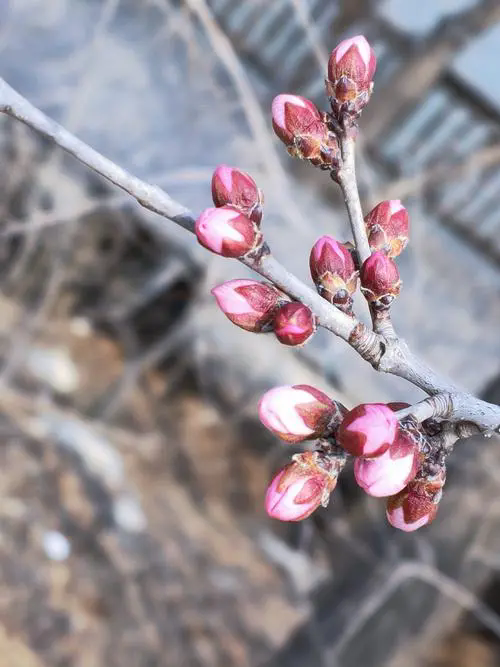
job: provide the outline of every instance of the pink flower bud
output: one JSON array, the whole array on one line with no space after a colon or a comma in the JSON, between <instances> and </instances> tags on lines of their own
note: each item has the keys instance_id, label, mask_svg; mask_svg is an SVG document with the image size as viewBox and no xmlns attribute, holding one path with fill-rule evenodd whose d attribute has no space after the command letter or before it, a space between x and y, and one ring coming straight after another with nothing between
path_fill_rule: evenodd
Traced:
<instances>
[{"instance_id":1,"label":"pink flower bud","mask_svg":"<svg viewBox=\"0 0 500 667\"><path fill-rule=\"evenodd\" d=\"M262 216L263 195L253 179L244 171L224 165L219 165L214 172L212 179L212 195L215 207L220 207L230 205L239 210L256 224L260 223Z\"/></svg>"},{"instance_id":2,"label":"pink flower bud","mask_svg":"<svg viewBox=\"0 0 500 667\"><path fill-rule=\"evenodd\" d=\"M283 344L291 346L296 346L305 344L316 331L316 318L307 306L297 302L291 302L280 307L277 311L274 318L274 332L279 341Z\"/></svg>"},{"instance_id":3,"label":"pink flower bud","mask_svg":"<svg viewBox=\"0 0 500 667\"><path fill-rule=\"evenodd\" d=\"M357 36L343 41L332 51L328 65L328 74L327 93L337 105L350 104L356 112L366 105L372 90L372 81L376 66L376 59L374 51L364 36Z\"/></svg>"},{"instance_id":4,"label":"pink flower bud","mask_svg":"<svg viewBox=\"0 0 500 667\"><path fill-rule=\"evenodd\" d=\"M271 431L284 440L291 443L296 443L331 433L341 422L346 410L341 404L331 400L326 394L308 385L278 386L265 393L260 400L258 409L261 422Z\"/></svg>"},{"instance_id":5,"label":"pink flower bud","mask_svg":"<svg viewBox=\"0 0 500 667\"><path fill-rule=\"evenodd\" d=\"M395 527L406 532L411 532L432 522L436 516L439 502L442 496L442 491L445 481L445 470L441 469L436 475L422 479L418 478L411 482L401 491L387 500L387 517L390 524Z\"/></svg>"},{"instance_id":6,"label":"pink flower bud","mask_svg":"<svg viewBox=\"0 0 500 667\"><path fill-rule=\"evenodd\" d=\"M364 263L361 269L360 275L361 281L361 289L368 301L376 308L381 309L388 308L394 299L400 292L402 282L400 279L399 272L395 262L382 251L377 251L370 256Z\"/></svg>"},{"instance_id":7,"label":"pink flower bud","mask_svg":"<svg viewBox=\"0 0 500 667\"><path fill-rule=\"evenodd\" d=\"M402 205L400 200L387 200L378 204L365 218L365 223L369 237L369 241L372 251L382 250L390 257L396 257L403 251L407 244L409 239L409 217L406 208Z\"/></svg>"},{"instance_id":8,"label":"pink flower bud","mask_svg":"<svg viewBox=\"0 0 500 667\"><path fill-rule=\"evenodd\" d=\"M345 245L338 242L329 236L322 236L314 245L310 254L310 272L319 294L328 301L346 312L350 312L352 307L352 300L351 296L356 290L358 276L351 253Z\"/></svg>"},{"instance_id":9,"label":"pink flower bud","mask_svg":"<svg viewBox=\"0 0 500 667\"><path fill-rule=\"evenodd\" d=\"M276 309L287 300L286 295L273 286L250 279L237 279L222 283L211 290L217 301L218 306L233 323L246 330L257 333L272 329L272 322Z\"/></svg>"},{"instance_id":10,"label":"pink flower bud","mask_svg":"<svg viewBox=\"0 0 500 667\"><path fill-rule=\"evenodd\" d=\"M347 413L336 434L336 439L339 445L354 456L371 457L378 457L385 453L393 443L396 437L398 428L398 421L393 411L386 404L362 404Z\"/></svg>"},{"instance_id":11,"label":"pink flower bud","mask_svg":"<svg viewBox=\"0 0 500 667\"><path fill-rule=\"evenodd\" d=\"M357 458L354 464L355 477L359 485L370 495L377 497L391 496L402 490L415 476L418 470L420 459L418 444L418 439L414 439L408 431L400 429L393 443L385 453L374 459Z\"/></svg>"},{"instance_id":12,"label":"pink flower bud","mask_svg":"<svg viewBox=\"0 0 500 667\"><path fill-rule=\"evenodd\" d=\"M196 222L195 230L199 243L212 252L227 257L241 257L257 247L261 243L262 237L256 225L237 210L228 206L218 208L209 208L202 212Z\"/></svg>"},{"instance_id":13,"label":"pink flower bud","mask_svg":"<svg viewBox=\"0 0 500 667\"><path fill-rule=\"evenodd\" d=\"M267 490L265 504L267 513L273 518L283 521L299 521L309 517L320 505L327 506L330 494L335 489L337 477L336 473L331 473L322 466L321 459L317 452L305 452L294 457L294 461L281 470L273 479Z\"/></svg>"},{"instance_id":14,"label":"pink flower bud","mask_svg":"<svg viewBox=\"0 0 500 667\"><path fill-rule=\"evenodd\" d=\"M278 137L284 142L292 156L308 160L316 166L331 168L337 168L340 158L340 150L336 136L328 128L323 116L311 101L300 96L287 94L281 94L274 98L272 105L272 119L273 127Z\"/></svg>"}]
</instances>

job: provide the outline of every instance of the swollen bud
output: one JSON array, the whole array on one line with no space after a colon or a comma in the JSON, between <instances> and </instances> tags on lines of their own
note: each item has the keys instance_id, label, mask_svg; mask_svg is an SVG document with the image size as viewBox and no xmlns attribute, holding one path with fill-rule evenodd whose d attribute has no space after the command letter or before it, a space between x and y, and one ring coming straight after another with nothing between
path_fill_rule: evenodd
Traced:
<instances>
[{"instance_id":1,"label":"swollen bud","mask_svg":"<svg viewBox=\"0 0 500 667\"><path fill-rule=\"evenodd\" d=\"M275 335L282 344L292 346L304 345L312 336L315 332L317 327L316 318L308 307L298 302L292 302L281 306L275 313L273 326Z\"/></svg>"},{"instance_id":2,"label":"swollen bud","mask_svg":"<svg viewBox=\"0 0 500 667\"><path fill-rule=\"evenodd\" d=\"M213 173L212 182L212 194L214 205L218 207L229 205L239 210L247 217L255 223L259 224L262 217L262 212L263 196L261 191L257 186L254 180L244 171L224 165L219 165Z\"/></svg>"},{"instance_id":3,"label":"swollen bud","mask_svg":"<svg viewBox=\"0 0 500 667\"><path fill-rule=\"evenodd\" d=\"M386 404L361 404L346 414L336 433L336 442L348 452L354 456L371 458L380 456L386 452L395 441L398 429L398 421L393 411Z\"/></svg>"},{"instance_id":4,"label":"swollen bud","mask_svg":"<svg viewBox=\"0 0 500 667\"><path fill-rule=\"evenodd\" d=\"M378 457L373 459L357 458L354 464L354 473L357 482L368 494L377 497L384 497L394 495L403 489L415 476L418 470L420 462L419 443L419 438L408 431L400 428L395 440L389 447L385 453Z\"/></svg>"},{"instance_id":5,"label":"swollen bud","mask_svg":"<svg viewBox=\"0 0 500 667\"><path fill-rule=\"evenodd\" d=\"M321 436L327 436L339 426L346 411L342 404L335 402L322 392L308 385L277 386L264 394L260 400L258 410L260 419L264 426L281 438L290 443L296 443Z\"/></svg>"},{"instance_id":6,"label":"swollen bud","mask_svg":"<svg viewBox=\"0 0 500 667\"><path fill-rule=\"evenodd\" d=\"M328 236L322 236L314 245L310 254L310 272L319 294L328 301L338 307L345 312L352 312L352 295L357 288L358 276L351 253L345 245Z\"/></svg>"},{"instance_id":7,"label":"swollen bud","mask_svg":"<svg viewBox=\"0 0 500 667\"><path fill-rule=\"evenodd\" d=\"M270 517L283 521L299 521L308 517L321 505L326 507L331 493L336 486L339 469L337 464L330 464L329 459L318 452L307 452L293 456L293 462L284 467L273 479L268 488L265 501L266 511Z\"/></svg>"},{"instance_id":8,"label":"swollen bud","mask_svg":"<svg viewBox=\"0 0 500 667\"><path fill-rule=\"evenodd\" d=\"M233 323L245 330L258 333L272 330L272 325L274 314L278 307L287 301L286 295L273 286L250 279L237 279L222 283L211 290L216 299L218 306Z\"/></svg>"},{"instance_id":9,"label":"swollen bud","mask_svg":"<svg viewBox=\"0 0 500 667\"><path fill-rule=\"evenodd\" d=\"M395 262L382 251L377 251L370 256L363 264L360 274L361 282L361 290L369 303L379 310L384 310L390 306L395 297L399 295L402 283L400 279L399 272Z\"/></svg>"},{"instance_id":10,"label":"swollen bud","mask_svg":"<svg viewBox=\"0 0 500 667\"><path fill-rule=\"evenodd\" d=\"M237 210L227 205L220 208L209 208L202 212L195 224L195 232L199 243L212 252L227 257L237 258L245 255L259 246L262 241L262 236L256 224Z\"/></svg>"},{"instance_id":11,"label":"swollen bud","mask_svg":"<svg viewBox=\"0 0 500 667\"><path fill-rule=\"evenodd\" d=\"M446 477L446 472L443 466L435 475L418 478L408 484L402 491L387 500L387 517L390 524L395 527L406 532L411 532L432 522L436 515Z\"/></svg>"},{"instance_id":12,"label":"swollen bud","mask_svg":"<svg viewBox=\"0 0 500 667\"><path fill-rule=\"evenodd\" d=\"M396 257L403 251L407 244L409 239L409 218L407 209L402 205L400 200L387 200L378 204L365 218L365 223L370 245L371 251L383 251L390 257Z\"/></svg>"},{"instance_id":13,"label":"swollen bud","mask_svg":"<svg viewBox=\"0 0 500 667\"><path fill-rule=\"evenodd\" d=\"M327 96L329 96L334 114L339 118L342 112L356 117L368 102L373 88L373 78L376 67L376 59L374 51L364 36L359 35L341 42L331 53L328 64Z\"/></svg>"},{"instance_id":14,"label":"swollen bud","mask_svg":"<svg viewBox=\"0 0 500 667\"><path fill-rule=\"evenodd\" d=\"M340 158L340 150L336 136L328 128L323 115L311 101L300 96L287 94L281 94L274 98L272 105L272 122L275 133L286 145L290 155L310 161L313 165L328 169L337 169Z\"/></svg>"}]
</instances>

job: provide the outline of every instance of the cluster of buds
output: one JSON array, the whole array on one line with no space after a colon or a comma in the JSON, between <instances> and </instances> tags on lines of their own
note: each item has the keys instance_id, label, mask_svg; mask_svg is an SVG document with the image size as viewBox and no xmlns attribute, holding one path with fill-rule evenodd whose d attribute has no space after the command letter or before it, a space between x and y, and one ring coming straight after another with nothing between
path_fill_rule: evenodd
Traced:
<instances>
[{"instance_id":1,"label":"cluster of buds","mask_svg":"<svg viewBox=\"0 0 500 667\"><path fill-rule=\"evenodd\" d=\"M307 517L319 506L326 506L348 455L354 456L354 475L359 486L368 494L375 497L387 497L387 516L391 525L406 531L414 530L432 521L435 516L445 479L444 466L430 468L423 465L427 441L423 432L410 417L400 423L395 412L409 406L402 403L359 405L349 412L322 392L307 385L276 387L265 394L259 404L259 416L265 426L284 441L295 444L319 438L316 449L293 457L291 463L278 472L270 484L266 498L266 508L271 517L286 521L297 521Z\"/></svg>"},{"instance_id":2,"label":"cluster of buds","mask_svg":"<svg viewBox=\"0 0 500 667\"><path fill-rule=\"evenodd\" d=\"M373 78L376 67L376 59L374 51L364 36L357 36L341 42L331 53L328 64L328 77L326 81L326 91L331 103L333 116L342 127L346 118L356 119L369 100L373 89Z\"/></svg>"},{"instance_id":3,"label":"cluster of buds","mask_svg":"<svg viewBox=\"0 0 500 667\"><path fill-rule=\"evenodd\" d=\"M340 157L340 148L335 134L329 129L328 120L325 114L320 112L310 100L297 95L281 94L274 99L272 105L272 122L274 130L286 146L290 155L306 160L315 166L325 169L334 170L338 168Z\"/></svg>"},{"instance_id":4,"label":"cluster of buds","mask_svg":"<svg viewBox=\"0 0 500 667\"><path fill-rule=\"evenodd\" d=\"M322 236L314 245L310 254L310 273L319 294L328 301L347 313L352 312L352 296L357 289L358 281L358 272L355 267L354 261L350 251L346 245L338 242L329 236Z\"/></svg>"}]
</instances>

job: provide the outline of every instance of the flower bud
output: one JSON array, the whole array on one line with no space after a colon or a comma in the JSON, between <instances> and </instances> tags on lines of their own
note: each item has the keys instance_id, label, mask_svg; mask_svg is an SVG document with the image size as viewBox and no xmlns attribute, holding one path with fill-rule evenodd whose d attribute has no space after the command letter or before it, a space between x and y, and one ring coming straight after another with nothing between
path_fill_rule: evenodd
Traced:
<instances>
[{"instance_id":1,"label":"flower bud","mask_svg":"<svg viewBox=\"0 0 500 667\"><path fill-rule=\"evenodd\" d=\"M373 87L373 78L376 66L376 59L374 51L364 36L360 35L343 41L333 50L329 58L328 67L327 93L331 100L334 114L342 109L357 116L368 101Z\"/></svg>"},{"instance_id":2,"label":"flower bud","mask_svg":"<svg viewBox=\"0 0 500 667\"><path fill-rule=\"evenodd\" d=\"M361 282L361 290L370 304L371 304L377 309L382 310L388 308L396 296L399 295L402 283L400 279L399 272L395 262L382 251L377 251L370 256L363 264L360 274Z\"/></svg>"},{"instance_id":3,"label":"flower bud","mask_svg":"<svg viewBox=\"0 0 500 667\"><path fill-rule=\"evenodd\" d=\"M298 521L306 518L321 505L327 506L330 494L336 486L338 471L328 471L328 465L323 464L323 459L318 452L306 452L293 457L293 462L286 466L274 477L267 490L265 504L268 515L282 521Z\"/></svg>"},{"instance_id":4,"label":"flower bud","mask_svg":"<svg viewBox=\"0 0 500 667\"><path fill-rule=\"evenodd\" d=\"M350 312L352 308L352 295L357 287L358 276L351 253L345 245L338 242L329 236L322 236L314 245L310 254L310 272L319 294L328 301L338 307L345 312Z\"/></svg>"},{"instance_id":5,"label":"flower bud","mask_svg":"<svg viewBox=\"0 0 500 667\"><path fill-rule=\"evenodd\" d=\"M322 392L308 385L277 386L264 394L260 400L258 409L261 422L271 431L284 440L290 443L296 443L331 433L341 422L346 411L342 404L335 402Z\"/></svg>"},{"instance_id":6,"label":"flower bud","mask_svg":"<svg viewBox=\"0 0 500 667\"><path fill-rule=\"evenodd\" d=\"M422 479L418 478L411 482L401 491L387 500L387 517L390 524L395 527L406 532L411 532L433 521L437 513L438 505L442 496L442 489L446 479L445 469L441 468L435 475Z\"/></svg>"},{"instance_id":7,"label":"flower bud","mask_svg":"<svg viewBox=\"0 0 500 667\"><path fill-rule=\"evenodd\" d=\"M244 171L224 165L219 165L213 173L212 182L212 195L215 207L221 207L227 205L232 206L240 211L251 220L257 224L261 222L262 214L263 195L261 191L257 186L254 180Z\"/></svg>"},{"instance_id":8,"label":"flower bud","mask_svg":"<svg viewBox=\"0 0 500 667\"><path fill-rule=\"evenodd\" d=\"M304 345L316 331L316 318L308 307L298 302L291 302L280 307L277 311L274 318L274 332L279 341L283 344L293 346Z\"/></svg>"},{"instance_id":9,"label":"flower bud","mask_svg":"<svg viewBox=\"0 0 500 667\"><path fill-rule=\"evenodd\" d=\"M409 219L408 212L402 204L400 200L387 200L378 204L365 218L365 223L369 239L370 248L374 251L383 251L390 257L396 257L403 251L407 244L409 239Z\"/></svg>"},{"instance_id":10,"label":"flower bud","mask_svg":"<svg viewBox=\"0 0 500 667\"><path fill-rule=\"evenodd\" d=\"M272 330L272 325L274 314L278 307L287 300L286 295L273 286L258 281L247 279L237 279L222 283L211 290L216 299L218 306L233 323L245 330L258 333Z\"/></svg>"},{"instance_id":11,"label":"flower bud","mask_svg":"<svg viewBox=\"0 0 500 667\"><path fill-rule=\"evenodd\" d=\"M354 464L354 473L357 482L368 494L377 497L384 497L394 495L403 489L416 475L420 462L418 443L418 438L414 438L411 433L400 428L395 440L385 453L378 457L373 459L357 458Z\"/></svg>"},{"instance_id":12,"label":"flower bud","mask_svg":"<svg viewBox=\"0 0 500 667\"><path fill-rule=\"evenodd\" d=\"M337 139L334 133L329 130L324 117L310 100L297 95L283 94L274 98L272 105L272 119L273 127L278 137L284 142L292 156L308 160L314 165L325 168L337 168L340 160L340 151Z\"/></svg>"},{"instance_id":13,"label":"flower bud","mask_svg":"<svg viewBox=\"0 0 500 667\"><path fill-rule=\"evenodd\" d=\"M378 457L388 450L395 440L398 428L398 421L393 411L386 404L362 404L347 413L336 433L336 439L339 445L354 456L371 457Z\"/></svg>"},{"instance_id":14,"label":"flower bud","mask_svg":"<svg viewBox=\"0 0 500 667\"><path fill-rule=\"evenodd\" d=\"M254 222L232 207L225 206L220 208L209 208L202 212L195 224L195 232L199 243L209 250L222 256L235 258L244 256L259 245L262 240L262 236Z\"/></svg>"}]
</instances>

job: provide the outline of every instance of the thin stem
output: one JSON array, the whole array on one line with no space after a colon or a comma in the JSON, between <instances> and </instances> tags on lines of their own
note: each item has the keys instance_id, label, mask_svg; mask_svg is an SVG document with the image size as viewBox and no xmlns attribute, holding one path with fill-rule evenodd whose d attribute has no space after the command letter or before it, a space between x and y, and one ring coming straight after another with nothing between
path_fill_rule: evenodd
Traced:
<instances>
[{"instance_id":1,"label":"thin stem","mask_svg":"<svg viewBox=\"0 0 500 667\"><path fill-rule=\"evenodd\" d=\"M367 236L359 194L355 170L355 143L354 138L346 136L343 132L340 137L340 144L342 156L342 166L338 173L337 179L342 190L354 238L359 261L361 266L371 254Z\"/></svg>"}]
</instances>

